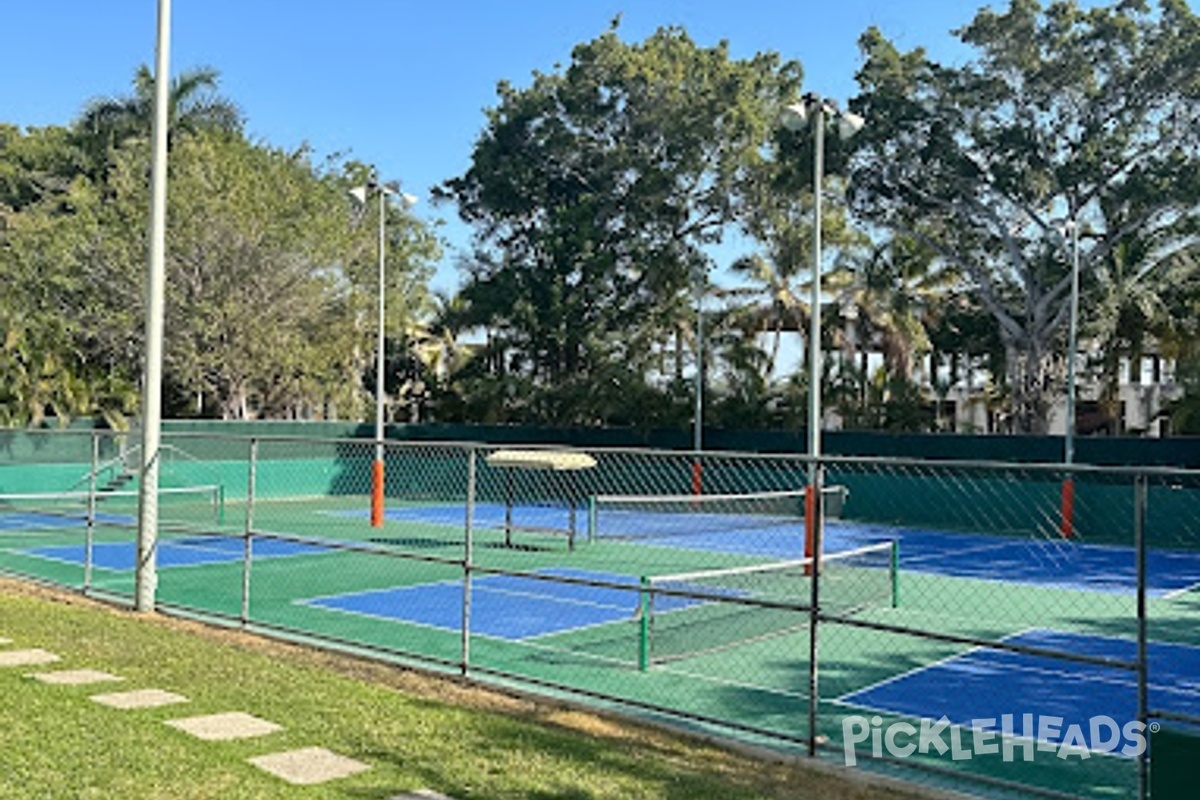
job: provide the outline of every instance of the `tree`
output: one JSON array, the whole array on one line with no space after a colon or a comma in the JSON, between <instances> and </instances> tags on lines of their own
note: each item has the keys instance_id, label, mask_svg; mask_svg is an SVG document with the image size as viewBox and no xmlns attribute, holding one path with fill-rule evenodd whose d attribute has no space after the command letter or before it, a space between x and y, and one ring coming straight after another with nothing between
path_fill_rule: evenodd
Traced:
<instances>
[{"instance_id":1,"label":"tree","mask_svg":"<svg viewBox=\"0 0 1200 800\"><path fill-rule=\"evenodd\" d=\"M1181 396L1168 405L1172 432L1200 435L1200 246L1174 257L1168 268L1162 300L1167 307L1166 324L1156 330L1163 355L1174 359L1176 364L1176 381L1183 391Z\"/></svg>"},{"instance_id":2,"label":"tree","mask_svg":"<svg viewBox=\"0 0 1200 800\"><path fill-rule=\"evenodd\" d=\"M374 359L374 306L378 294L376 226L356 224L346 192L369 172L362 164L313 166L306 147L290 152L246 140L235 105L215 95L216 71L189 71L172 82L168 213L165 401L168 413L225 416L357 416L365 406L364 377ZM154 80L142 67L132 97L92 102L72 128L20 129L0 124L0 377L0 420L15 425L54 416L102 415L116 425L136 409L142 367L150 120ZM426 285L440 246L431 230L399 208L390 208L386 219L388 341L402 341L419 328L428 311Z\"/></svg>"},{"instance_id":3,"label":"tree","mask_svg":"<svg viewBox=\"0 0 1200 800\"><path fill-rule=\"evenodd\" d=\"M621 42L615 28L575 48L567 69L535 75L528 89L500 83L498 106L488 111L488 126L474 146L470 170L445 184L441 195L457 202L461 217L476 228L475 250L461 296L471 324L493 331L488 355L494 366L488 379L520 385L523 405L546 423L597 423L612 417L605 405L613 395L593 390L614 381L626 387L621 397L638 393L625 382L643 380L660 348L690 309L691 286L709 266L705 246L718 240L735 215L742 182L775 124L769 110L794 94L799 68L769 53L744 61L731 60L726 44L700 49L678 28L661 29L640 45ZM516 392L500 391L495 396L508 407ZM612 364L624 364L621 376L610 375Z\"/></svg>"},{"instance_id":4,"label":"tree","mask_svg":"<svg viewBox=\"0 0 1200 800\"><path fill-rule=\"evenodd\" d=\"M872 121L860 136L852 177L852 206L864 217L923 242L970 279L973 292L997 321L1004 346L1015 421L1019 431L1045 432L1049 393L1055 386L1053 342L1068 316L1070 258L1060 223L1069 218L1090 232L1081 256L1081 270L1090 275L1134 236L1161 245L1153 260L1163 260L1194 241L1185 229L1197 208L1194 180L1175 181L1179 169L1194 172L1200 131L1195 124L1200 86L1200 24L1183 0L1162 0L1155 12L1138 0L1084 11L1073 2L1055 1L1043 9L1037 0L1012 0L1005 13L985 9L957 35L980 54L976 61L955 69L932 63L921 49L902 54L874 28L859 41L867 58L857 77L863 90L852 106Z\"/></svg>"},{"instance_id":5,"label":"tree","mask_svg":"<svg viewBox=\"0 0 1200 800\"><path fill-rule=\"evenodd\" d=\"M34 190L19 211L7 211L0 220L0 280L5 288L0 297L0 418L7 424L39 423L48 412L62 420L72 416L96 414L117 426L134 406L136 369L103 346L103 341L126 341L125 329L114 324L121 313L104 301L111 283L88 272L96 254L110 247L110 232L102 224L102 204L95 186L83 176L61 185L58 178L43 180L42 166L59 162L53 153L45 160L37 160L25 175Z\"/></svg>"},{"instance_id":6,"label":"tree","mask_svg":"<svg viewBox=\"0 0 1200 800\"><path fill-rule=\"evenodd\" d=\"M3 233L4 219L9 215L17 213L39 201L68 191L72 182L80 173L84 161L82 152L76 147L70 130L59 126L33 128L23 132L15 126L0 123L0 237Z\"/></svg>"},{"instance_id":7,"label":"tree","mask_svg":"<svg viewBox=\"0 0 1200 800\"><path fill-rule=\"evenodd\" d=\"M330 404L350 414L362 406L361 378L373 349L376 258L374 226L353 224L346 192L351 178L315 170L305 149L290 152L249 143L241 135L217 130L179 137L172 151L167 241L166 371L182 413L217 414L223 417L322 415ZM408 232L421 227L401 210L391 209L388 241L392 250L389 275L398 284L390 293L390 318L398 325L421 304L429 260L437 255L427 244L415 248ZM113 227L126 220L142 231L149 197L141 166L144 162L143 145L124 147L116 160L110 183L114 196L109 206ZM139 258L127 269L113 274L132 302L144 271Z\"/></svg>"},{"instance_id":8,"label":"tree","mask_svg":"<svg viewBox=\"0 0 1200 800\"><path fill-rule=\"evenodd\" d=\"M843 353L839 370L839 409L848 427L861 426L900 429L915 423L924 402L915 379L916 368L921 358L935 353L932 335L943 309L961 281L955 271L938 262L929 248L911 237L895 236L873 243L864 242L845 251L824 285L835 298L835 313L831 317L831 340ZM877 376L870 373L867 354L878 351L884 360ZM935 354L930 382L937 386L937 367ZM888 403L888 409L872 409L872 405ZM900 413L901 404L916 404Z\"/></svg>"},{"instance_id":9,"label":"tree","mask_svg":"<svg viewBox=\"0 0 1200 800\"><path fill-rule=\"evenodd\" d=\"M744 229L762 245L762 252L750 254L735 261L730 268L732 273L749 281L759 299L758 314L770 328L804 331L809 330L811 310L809 300L811 290L813 231L810 221L813 202L811 191L781 185L780 173L792 171L788 163L798 160L793 156L765 163L758 168L756 198L744 206L741 219ZM863 234L850 226L843 204L831 203L823 206L822 235L827 264L821 266L823 276L829 269L828 263L837 264L846 248L865 245L866 240ZM840 188L843 184L834 176L829 176L828 182Z\"/></svg>"},{"instance_id":10,"label":"tree","mask_svg":"<svg viewBox=\"0 0 1200 800\"><path fill-rule=\"evenodd\" d=\"M107 168L111 153L132 139L149 139L154 113L155 78L149 67L143 63L135 72L132 95L97 99L90 102L73 125L77 142L87 155L93 176L102 177ZM243 125L241 112L233 102L216 94L220 75L215 69L203 67L184 72L172 79L168 91L168 142L173 143L178 136L208 130L215 130L240 133Z\"/></svg>"},{"instance_id":11,"label":"tree","mask_svg":"<svg viewBox=\"0 0 1200 800\"><path fill-rule=\"evenodd\" d=\"M208 130L177 137L172 149L167 248L166 400L168 413L229 416L356 416L366 406L363 376L373 353L377 263L375 225L355 225L345 190L362 175L355 164L336 170L314 168L305 149L289 152L250 143L237 133ZM7 159L0 148L0 173L18 176L10 185L34 186L32 193L16 192L23 208L3 211L0 246L0 418L11 424L39 421L44 416L102 415L115 425L136 410L143 349L145 238L149 188L145 176L147 140L130 139L114 152L103 190L79 171L66 183L37 177L63 161L63 152L46 146L20 147L22 158ZM389 211L388 337L396 341L424 314L425 285L438 247L432 233L402 210Z\"/></svg>"},{"instance_id":12,"label":"tree","mask_svg":"<svg viewBox=\"0 0 1200 800\"><path fill-rule=\"evenodd\" d=\"M940 305L950 294L959 278L952 270L944 269L920 242L902 237L894 237L873 245L857 248L850 252L828 282L829 291L837 297L837 306L841 316L857 329L854 338L859 345L866 344L882 354L887 372L894 377L912 381L916 359L931 352L930 331Z\"/></svg>"}]
</instances>

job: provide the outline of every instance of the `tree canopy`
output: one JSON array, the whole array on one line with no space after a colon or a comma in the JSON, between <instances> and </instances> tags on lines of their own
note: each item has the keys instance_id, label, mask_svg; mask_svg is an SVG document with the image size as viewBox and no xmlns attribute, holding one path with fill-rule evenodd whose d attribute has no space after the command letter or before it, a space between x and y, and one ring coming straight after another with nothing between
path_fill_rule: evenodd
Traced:
<instances>
[{"instance_id":1,"label":"tree canopy","mask_svg":"<svg viewBox=\"0 0 1200 800\"><path fill-rule=\"evenodd\" d=\"M1198 114L1200 55L1197 18L1181 0L1165 0L1153 11L1142 1L1084 10L1073 2L1055 1L1044 8L1035 0L1013 0L1006 11L983 10L957 35L979 55L964 67L947 67L931 61L921 48L903 54L877 30L869 30L860 41L866 59L858 77L863 90L853 105L871 120L853 171L853 208L863 219L921 240L968 278L970 290L997 321L1008 355L1008 378L1018 430L1045 431L1048 395L1054 386L1054 343L1068 317L1071 255L1066 224L1079 226L1081 272L1089 285L1103 269L1137 251L1136 274L1147 277L1196 244Z\"/></svg>"},{"instance_id":2,"label":"tree canopy","mask_svg":"<svg viewBox=\"0 0 1200 800\"><path fill-rule=\"evenodd\" d=\"M495 381L520 381L520 394L508 399L550 423L602 422L613 417L612 401L639 402L657 350L676 329L691 303L692 288L711 266L706 246L717 241L735 219L745 183L773 129L772 112L798 87L799 66L766 53L744 61L731 58L726 43L702 49L680 29L662 29L638 45L622 42L615 29L575 48L569 66L550 74L537 73L527 89L500 83L498 106L488 111L487 126L474 147L468 173L445 183L444 196L457 202L461 216L477 230L475 253L468 264L461 321L493 330L489 371L474 377L468 391Z\"/></svg>"},{"instance_id":3,"label":"tree canopy","mask_svg":"<svg viewBox=\"0 0 1200 800\"><path fill-rule=\"evenodd\" d=\"M213 83L216 74L204 70L176 80L168 198L166 383L169 413L226 416L357 416L365 405L364 372L373 352L376 244L374 226L359 224L346 191L369 172L363 165L316 166L305 149L290 152L246 140L231 104L213 98L192 102L196 88ZM0 129L0 271L7 290L0 298L0 412L7 423L36 422L49 413L61 418L97 414L118 425L136 409L140 371L148 206L149 118L144 114L148 75L139 71L135 98L91 105L74 127L22 131L10 126ZM434 234L399 208L388 215L390 333L396 334L421 313L438 247ZM102 169L92 157L95 132L105 126Z\"/></svg>"}]
</instances>

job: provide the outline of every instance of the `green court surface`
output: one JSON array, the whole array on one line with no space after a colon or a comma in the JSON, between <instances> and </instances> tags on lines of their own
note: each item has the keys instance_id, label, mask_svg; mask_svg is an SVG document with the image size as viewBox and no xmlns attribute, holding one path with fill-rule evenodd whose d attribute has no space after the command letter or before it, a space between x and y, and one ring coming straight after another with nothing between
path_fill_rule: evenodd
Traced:
<instances>
[{"instance_id":1,"label":"green court surface","mask_svg":"<svg viewBox=\"0 0 1200 800\"><path fill-rule=\"evenodd\" d=\"M653 658L657 634L647 621L642 578L758 564L803 556L803 524L742 536L763 546L721 545L722 534L688 532L590 539L586 509L578 509L573 548L561 516L505 535L495 507L479 504L470 542L470 592L466 591L463 563L468 557L465 508L461 503L388 501L389 516L379 528L369 526L367 496L346 494L256 499L250 520L243 499L192 497L161 505L158 599L160 603L458 669L466 658L475 673L556 693L580 692L604 704L622 700L689 726L787 750L802 750L808 736L812 690L810 614L805 610L739 604L746 596L807 606L812 579L774 578L766 594L733 587L725 597L666 600L655 626L680 618L686 643L664 659ZM842 761L846 718L864 716L877 728L945 716L969 738L971 719L1053 712L1067 719L1101 712L1127 716L1132 671L1088 662L1086 670L1020 653L1001 653L1006 660L981 660L976 647L908 633L918 630L991 642L1032 642L1076 655L1124 660L1124 645L1136 635L1136 595L1121 586L1131 551L1044 541L1016 552L1003 536L981 551L974 540L936 532L900 530L899 586L893 586L884 562L827 571L831 599L835 579L863 588L864 603L822 605L831 616L818 626L818 729L830 758ZM0 510L0 570L91 591L127 596L133 594L133 508L115 499L102 503L90 528L72 511ZM935 751L909 755L904 762L1093 797L1127 796L1137 785L1137 759L1105 751L1060 758L1060 752L1036 752L1029 762L1009 751L958 759ZM1194 558L1166 559L1157 568L1163 579L1149 599L1150 636L1180 646L1163 657L1160 702L1184 702L1184 712L1200 712L1194 688L1172 685L1170 658L1191 659L1190 648L1200 648L1200 595L1193 587ZM831 542L845 546L887 538L879 525L859 532L830 523ZM949 685L953 697L938 700L928 687ZM901 767L898 775L919 779L920 773ZM906 632L863 626L872 622Z\"/></svg>"}]
</instances>

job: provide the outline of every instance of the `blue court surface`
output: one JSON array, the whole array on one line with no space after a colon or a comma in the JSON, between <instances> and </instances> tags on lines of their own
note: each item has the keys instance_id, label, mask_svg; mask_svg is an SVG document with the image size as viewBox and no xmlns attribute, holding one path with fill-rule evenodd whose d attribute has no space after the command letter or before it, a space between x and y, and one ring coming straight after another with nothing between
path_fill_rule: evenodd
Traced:
<instances>
[{"instance_id":1,"label":"blue court surface","mask_svg":"<svg viewBox=\"0 0 1200 800\"><path fill-rule=\"evenodd\" d=\"M629 589L622 589L560 583L516 576L490 575L472 580L471 633L515 641L633 619L639 607L639 580L623 575L572 569L542 570L541 574L629 585ZM310 605L373 617L406 622L458 632L462 624L462 582L447 581L313 598L302 602ZM678 600L680 606L688 604L687 599L665 598L661 601Z\"/></svg>"},{"instance_id":2,"label":"blue court surface","mask_svg":"<svg viewBox=\"0 0 1200 800\"><path fill-rule=\"evenodd\" d=\"M907 571L1059 588L1131 595L1136 587L1135 557L1132 547L1092 544L1071 540L904 528L842 520L827 522L825 552L830 553L898 539L902 570ZM692 513L659 513L623 510L606 511L601 529L638 545L758 556L783 560L803 557L803 521L800 517L756 518L749 524L732 514ZM1200 586L1200 552L1150 550L1147 554L1147 593L1154 597L1164 597ZM388 520L463 526L465 506L449 504L386 509ZM564 529L570 525L568 508L552 506L515 506L512 515L517 525ZM474 524L480 527L503 528L505 516L504 504L482 503L475 506ZM576 509L576 523L582 539L586 529L586 509ZM366 516L366 509L331 513Z\"/></svg>"},{"instance_id":3,"label":"blue court surface","mask_svg":"<svg viewBox=\"0 0 1200 800\"><path fill-rule=\"evenodd\" d=\"M1014 717L1013 731L1022 734L1022 715L1062 718L1059 735L1044 738L1048 744L1062 743L1062 734L1074 723L1087 733L1091 719L1104 715L1122 725L1137 718L1137 679L1134 671L1006 651L974 649L948 659L913 670L837 699L839 703L876 711L932 720L946 717L953 725L970 726L972 721L993 720L999 731L1003 714ZM1200 715L1200 648L1173 643L1149 642L1149 708L1169 708L1178 713ZM1136 658L1136 642L1130 639L1038 629L1034 629L1006 638L1008 643L1086 655L1105 657L1131 662Z\"/></svg>"},{"instance_id":4,"label":"blue court surface","mask_svg":"<svg viewBox=\"0 0 1200 800\"><path fill-rule=\"evenodd\" d=\"M839 522L827 524L827 552L855 547L872 542L898 539L902 570L941 575L1037 585L1053 588L1123 594L1136 592L1136 566L1134 550L1130 547L1081 543L1071 540L923 530ZM1200 585L1200 552L1148 550L1146 561L1147 594L1156 597L1168 596Z\"/></svg>"},{"instance_id":5,"label":"blue court surface","mask_svg":"<svg viewBox=\"0 0 1200 800\"><path fill-rule=\"evenodd\" d=\"M159 539L157 547L157 566L162 567L192 566L219 563L241 561L244 555L244 539L240 537L197 536L183 539ZM92 566L114 570L134 570L136 561L136 542L96 542L92 547ZM252 551L255 559L304 555L325 552L326 548L287 541L254 538ZM48 559L83 565L86 558L85 545L76 545L39 547L26 549L24 553Z\"/></svg>"}]
</instances>

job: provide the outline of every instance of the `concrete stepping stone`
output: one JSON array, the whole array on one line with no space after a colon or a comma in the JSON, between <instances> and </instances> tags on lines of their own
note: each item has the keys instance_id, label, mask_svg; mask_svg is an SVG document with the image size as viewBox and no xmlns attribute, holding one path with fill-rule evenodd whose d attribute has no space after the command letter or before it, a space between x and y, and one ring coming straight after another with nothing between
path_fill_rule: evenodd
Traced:
<instances>
[{"instance_id":1,"label":"concrete stepping stone","mask_svg":"<svg viewBox=\"0 0 1200 800\"><path fill-rule=\"evenodd\" d=\"M52 663L60 660L59 656L41 649L23 649L21 650L14 650L0 651L0 667L26 666Z\"/></svg>"},{"instance_id":2,"label":"concrete stepping stone","mask_svg":"<svg viewBox=\"0 0 1200 800\"><path fill-rule=\"evenodd\" d=\"M272 722L258 718L244 712L228 712L216 714L169 720L166 724L204 740L215 741L232 740L266 735L281 730L282 726Z\"/></svg>"},{"instance_id":3,"label":"concrete stepping stone","mask_svg":"<svg viewBox=\"0 0 1200 800\"><path fill-rule=\"evenodd\" d=\"M340 755L321 747L311 747L260 756L247 759L251 764L293 785L312 785L350 776L368 770L370 766L351 758Z\"/></svg>"},{"instance_id":4,"label":"concrete stepping stone","mask_svg":"<svg viewBox=\"0 0 1200 800\"><path fill-rule=\"evenodd\" d=\"M76 670L64 670L31 674L30 677L43 683L57 685L84 685L105 682L120 681L124 678L104 672L90 669L80 669Z\"/></svg>"},{"instance_id":5,"label":"concrete stepping stone","mask_svg":"<svg viewBox=\"0 0 1200 800\"><path fill-rule=\"evenodd\" d=\"M390 800L453 800L455 799L435 791L427 789L417 789L417 790L392 797Z\"/></svg>"},{"instance_id":6,"label":"concrete stepping stone","mask_svg":"<svg viewBox=\"0 0 1200 800\"><path fill-rule=\"evenodd\" d=\"M180 695L156 689L143 689L126 692L94 695L90 699L103 705L124 710L131 709L154 708L174 704L188 702L188 698Z\"/></svg>"}]
</instances>

